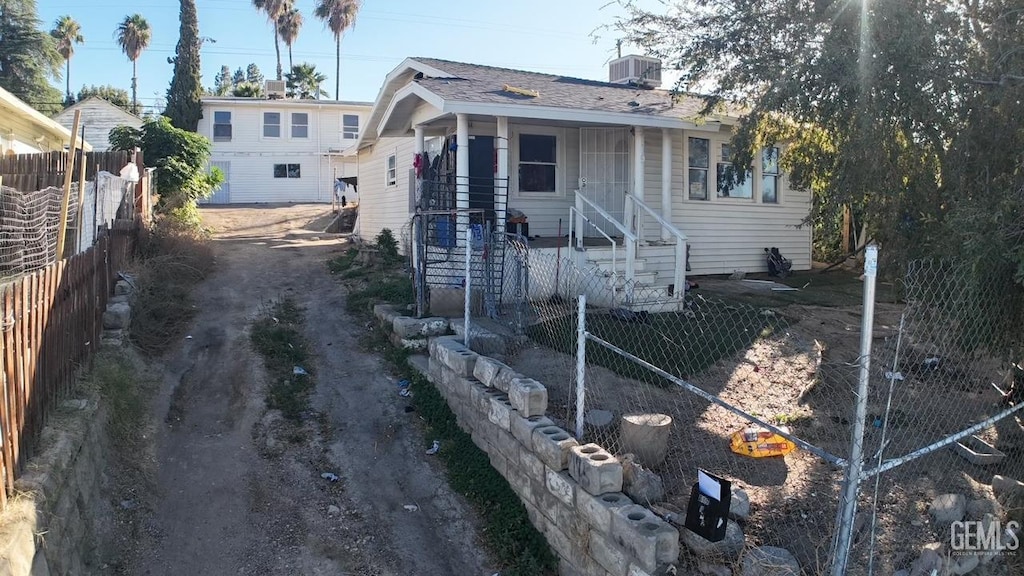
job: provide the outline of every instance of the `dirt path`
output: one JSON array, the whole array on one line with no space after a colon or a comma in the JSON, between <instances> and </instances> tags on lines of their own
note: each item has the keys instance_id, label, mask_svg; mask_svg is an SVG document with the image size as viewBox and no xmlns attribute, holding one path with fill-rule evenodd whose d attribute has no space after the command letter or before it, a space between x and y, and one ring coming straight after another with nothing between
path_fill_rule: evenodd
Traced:
<instances>
[{"instance_id":1,"label":"dirt path","mask_svg":"<svg viewBox=\"0 0 1024 576\"><path fill-rule=\"evenodd\" d=\"M409 415L376 357L360 351L357 342L367 329L345 317L343 292L326 271L325 260L341 246L339 238L321 233L329 209L322 206L204 208L204 223L215 231L217 271L196 290L199 314L189 339L165 357L166 377L153 412L161 420L156 439L156 495L150 504L149 523L127 573L155 575L257 574L488 575L495 572L477 544L477 522L464 500L450 491L436 461L429 460L414 412ZM269 301L288 295L306 309L307 336L314 345L318 383L313 412L301 428L288 427L272 414L265 416L262 361L249 347L247 326ZM321 478L321 472L333 472L342 478L336 484ZM417 504L417 511L406 511L406 504Z\"/></svg>"}]
</instances>

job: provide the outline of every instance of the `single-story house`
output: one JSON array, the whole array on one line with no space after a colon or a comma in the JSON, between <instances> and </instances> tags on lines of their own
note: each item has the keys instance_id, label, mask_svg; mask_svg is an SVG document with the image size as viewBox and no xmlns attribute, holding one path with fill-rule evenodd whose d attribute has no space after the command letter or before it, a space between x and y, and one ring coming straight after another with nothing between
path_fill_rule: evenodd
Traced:
<instances>
[{"instance_id":1,"label":"single-story house","mask_svg":"<svg viewBox=\"0 0 1024 576\"><path fill-rule=\"evenodd\" d=\"M31 106L4 89L0 87L0 154L5 156L64 150L70 144L71 134L69 129L38 111ZM92 147L88 139L79 145L86 151L92 151Z\"/></svg>"},{"instance_id":2,"label":"single-story house","mask_svg":"<svg viewBox=\"0 0 1024 576\"><path fill-rule=\"evenodd\" d=\"M85 99L66 108L55 116L54 120L66 128L72 129L75 110L81 110L81 126L85 136L85 140L93 144L95 151L105 151L109 149L109 134L112 129L119 126L128 126L139 129L143 124L143 119L101 98L93 96Z\"/></svg>"},{"instance_id":3,"label":"single-story house","mask_svg":"<svg viewBox=\"0 0 1024 576\"><path fill-rule=\"evenodd\" d=\"M811 207L810 192L792 189L779 164L780 146L762 150L742 185L732 183L729 142L739 116L726 114L700 118L701 99L660 90L660 62L647 57L627 56L610 62L610 81L597 81L428 58L408 58L387 75L358 143L361 202L358 230L362 238L371 239L382 229L406 230L414 213L452 210L462 221L485 220L493 227L530 236L530 253L564 243L571 225L577 247L588 252L586 259L608 269L611 244L625 244L618 265L626 258L626 278L675 292L686 273L711 274L766 270L764 248L776 247L792 261L794 271L811 267L811 228L802 224ZM435 180L449 182L451 194L436 194Z\"/></svg>"},{"instance_id":4,"label":"single-story house","mask_svg":"<svg viewBox=\"0 0 1024 576\"><path fill-rule=\"evenodd\" d=\"M339 199L343 194L349 202L356 201L355 189L347 184L358 175L355 159L342 156L345 150L354 145L369 114L372 102L209 96L202 99L202 116L197 130L213 142L211 165L221 168L225 175L225 183L207 202L217 204L242 203L331 202L336 190Z\"/></svg>"}]
</instances>

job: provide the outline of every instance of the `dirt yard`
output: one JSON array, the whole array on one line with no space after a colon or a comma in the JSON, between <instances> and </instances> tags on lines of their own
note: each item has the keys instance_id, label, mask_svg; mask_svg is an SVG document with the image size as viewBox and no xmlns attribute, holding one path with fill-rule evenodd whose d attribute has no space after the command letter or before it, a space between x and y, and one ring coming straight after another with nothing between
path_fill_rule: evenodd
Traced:
<instances>
[{"instance_id":1,"label":"dirt yard","mask_svg":"<svg viewBox=\"0 0 1024 576\"><path fill-rule=\"evenodd\" d=\"M122 502L143 512L135 548L123 573L138 575L316 574L331 575L490 575L497 571L478 545L477 520L463 499L450 490L438 464L424 453L429 444L418 428L418 415L405 413L395 386L376 357L361 351L358 342L368 329L345 316L343 291L327 272L325 261L342 249L344 238L322 232L329 222L329 207L316 205L203 208L204 224L215 233L216 272L197 288L198 315L188 338L163 358L163 383L152 408L156 423L153 469L156 490L143 502ZM287 425L264 406L265 376L261 360L250 347L247 330L250 322L280 297L289 297L306 309L306 335L314 347L317 384L311 410L302 426ZM336 483L320 476L328 471L338 476Z\"/></svg>"}]
</instances>

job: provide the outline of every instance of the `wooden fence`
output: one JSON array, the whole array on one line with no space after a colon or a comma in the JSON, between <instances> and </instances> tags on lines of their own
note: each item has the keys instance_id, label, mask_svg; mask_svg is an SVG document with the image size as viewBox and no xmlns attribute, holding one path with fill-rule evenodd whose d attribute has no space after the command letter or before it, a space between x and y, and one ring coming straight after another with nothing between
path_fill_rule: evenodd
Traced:
<instances>
[{"instance_id":1,"label":"wooden fence","mask_svg":"<svg viewBox=\"0 0 1024 576\"><path fill-rule=\"evenodd\" d=\"M117 279L117 274L131 257L137 235L136 222L116 221L109 231L101 235L89 250L26 275L0 287L0 312L2 316L2 351L0 355L0 374L3 386L0 402L0 434L2 438L3 490L0 490L0 506L13 494L14 484L29 457L49 414L74 385L77 369L87 363L99 347L102 330L102 316Z\"/></svg>"},{"instance_id":2,"label":"wooden fence","mask_svg":"<svg viewBox=\"0 0 1024 576\"><path fill-rule=\"evenodd\" d=\"M0 175L4 185L26 192L38 190L51 186L63 187L64 175L67 168L69 159L66 151L55 151L44 153L28 154L0 157ZM86 152L86 180L94 180L97 170L117 174L132 158L131 153L123 151ZM140 153L137 159L141 170L142 162ZM74 181L78 181L79 175L76 170Z\"/></svg>"}]
</instances>

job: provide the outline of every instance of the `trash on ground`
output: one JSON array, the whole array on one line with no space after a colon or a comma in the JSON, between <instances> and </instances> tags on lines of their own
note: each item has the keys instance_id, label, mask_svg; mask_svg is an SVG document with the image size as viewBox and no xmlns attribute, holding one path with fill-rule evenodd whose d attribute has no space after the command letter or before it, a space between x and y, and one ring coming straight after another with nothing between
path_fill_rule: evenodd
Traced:
<instances>
[{"instance_id":1,"label":"trash on ground","mask_svg":"<svg viewBox=\"0 0 1024 576\"><path fill-rule=\"evenodd\" d=\"M325 472L321 474L321 478L325 479L331 482L336 482L340 479L339 478L336 474L329 472Z\"/></svg>"},{"instance_id":2,"label":"trash on ground","mask_svg":"<svg viewBox=\"0 0 1024 576\"><path fill-rule=\"evenodd\" d=\"M298 366L294 366L293 369L293 374L296 375L308 375L308 372L302 367Z\"/></svg>"},{"instance_id":3,"label":"trash on ground","mask_svg":"<svg viewBox=\"0 0 1024 576\"><path fill-rule=\"evenodd\" d=\"M730 448L735 453L756 458L776 456L783 456L796 450L796 446L793 442L778 434L766 429L758 427L750 427L735 432L731 438ZM779 429L788 432L784 427Z\"/></svg>"},{"instance_id":4,"label":"trash on ground","mask_svg":"<svg viewBox=\"0 0 1024 576\"><path fill-rule=\"evenodd\" d=\"M888 380L897 381L901 381L905 379L901 372L886 371L883 376Z\"/></svg>"},{"instance_id":5,"label":"trash on ground","mask_svg":"<svg viewBox=\"0 0 1024 576\"><path fill-rule=\"evenodd\" d=\"M433 455L438 453L440 449L440 440L434 440L431 448L426 451L426 455Z\"/></svg>"},{"instance_id":6,"label":"trash on ground","mask_svg":"<svg viewBox=\"0 0 1024 576\"><path fill-rule=\"evenodd\" d=\"M645 311L635 311L624 308L614 308L609 311L609 315L613 318L625 322L647 323L649 319L649 314Z\"/></svg>"},{"instance_id":7,"label":"trash on ground","mask_svg":"<svg viewBox=\"0 0 1024 576\"><path fill-rule=\"evenodd\" d=\"M412 406L406 406L403 410L407 413L411 413L415 411L415 408Z\"/></svg>"},{"instance_id":8,"label":"trash on ground","mask_svg":"<svg viewBox=\"0 0 1024 576\"><path fill-rule=\"evenodd\" d=\"M412 512L418 511L419 508L418 505L412 504L407 504L402 507L407 511Z\"/></svg>"},{"instance_id":9,"label":"trash on ground","mask_svg":"<svg viewBox=\"0 0 1024 576\"><path fill-rule=\"evenodd\" d=\"M190 335L187 335L185 338L186 340L190 340L194 338Z\"/></svg>"},{"instance_id":10,"label":"trash on ground","mask_svg":"<svg viewBox=\"0 0 1024 576\"><path fill-rule=\"evenodd\" d=\"M397 385L402 388L406 388L410 386L410 384L409 380L403 379L398 382Z\"/></svg>"},{"instance_id":11,"label":"trash on ground","mask_svg":"<svg viewBox=\"0 0 1024 576\"><path fill-rule=\"evenodd\" d=\"M400 396L405 397L411 397L412 395L411 391L407 388L403 388L399 393Z\"/></svg>"},{"instance_id":12,"label":"trash on ground","mask_svg":"<svg viewBox=\"0 0 1024 576\"><path fill-rule=\"evenodd\" d=\"M120 506L122 509L129 510L135 509L138 506L134 500L127 499L129 500L124 500L120 501Z\"/></svg>"}]
</instances>

